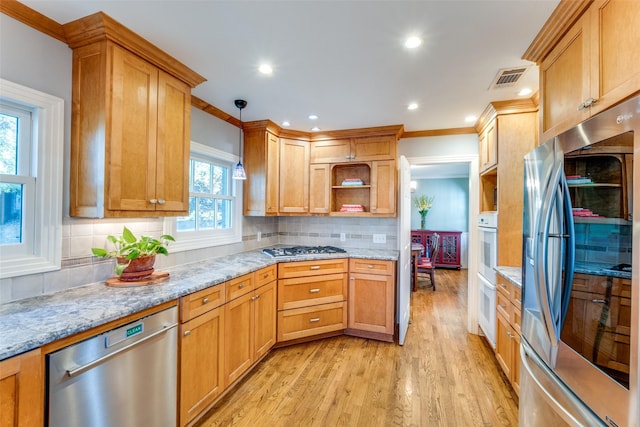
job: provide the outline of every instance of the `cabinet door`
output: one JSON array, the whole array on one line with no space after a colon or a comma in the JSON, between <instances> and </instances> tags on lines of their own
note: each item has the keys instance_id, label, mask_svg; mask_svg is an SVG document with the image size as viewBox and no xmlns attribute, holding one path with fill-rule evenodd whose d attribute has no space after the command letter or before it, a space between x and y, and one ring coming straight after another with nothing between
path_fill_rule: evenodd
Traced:
<instances>
[{"instance_id":1,"label":"cabinet door","mask_svg":"<svg viewBox=\"0 0 640 427\"><path fill-rule=\"evenodd\" d=\"M310 167L309 192L309 212L312 214L328 214L330 209L330 191L331 187L330 166L329 164L311 164Z\"/></svg>"},{"instance_id":2,"label":"cabinet door","mask_svg":"<svg viewBox=\"0 0 640 427\"><path fill-rule=\"evenodd\" d=\"M335 139L337 140L316 141L310 142L310 163L339 163L351 161L351 144L350 139Z\"/></svg>"},{"instance_id":3,"label":"cabinet door","mask_svg":"<svg viewBox=\"0 0 640 427\"><path fill-rule=\"evenodd\" d=\"M397 143L395 137L391 136L384 136L382 137L372 137L354 138L351 143L351 160L358 161L387 160L392 160L397 158Z\"/></svg>"},{"instance_id":4,"label":"cabinet door","mask_svg":"<svg viewBox=\"0 0 640 427\"><path fill-rule=\"evenodd\" d=\"M391 160L389 161L376 161L372 162L371 171L371 206L370 210L372 214L396 214L396 181L397 173L395 161Z\"/></svg>"},{"instance_id":5,"label":"cabinet door","mask_svg":"<svg viewBox=\"0 0 640 427\"><path fill-rule=\"evenodd\" d=\"M512 338L512 370L511 383L517 395L519 395L520 387L519 388L520 372L520 343L521 337L516 333L514 333L511 338Z\"/></svg>"},{"instance_id":6,"label":"cabinet door","mask_svg":"<svg viewBox=\"0 0 640 427\"><path fill-rule=\"evenodd\" d=\"M156 171L156 210L187 214L189 209L189 189L190 131L190 117L191 105L190 86L164 72L159 72L158 85L158 117Z\"/></svg>"},{"instance_id":7,"label":"cabinet door","mask_svg":"<svg viewBox=\"0 0 640 427\"><path fill-rule=\"evenodd\" d=\"M590 95L589 69L590 59L588 25L588 16L584 15L571 29L540 65L541 109L541 126L543 135L540 141L545 141L551 137L569 128L588 117L588 110L578 108Z\"/></svg>"},{"instance_id":8,"label":"cabinet door","mask_svg":"<svg viewBox=\"0 0 640 427\"><path fill-rule=\"evenodd\" d=\"M157 199L156 190L157 91L158 87L158 71L154 66L117 46L111 46L112 52L111 107L111 126L107 130L107 156L105 160L107 166L108 184L106 189L108 210L120 211L135 210L140 211L156 209L152 201Z\"/></svg>"},{"instance_id":9,"label":"cabinet door","mask_svg":"<svg viewBox=\"0 0 640 427\"><path fill-rule=\"evenodd\" d=\"M211 310L179 326L180 328L180 425L184 426L208 406L224 389L223 355L225 330L224 321L224 307Z\"/></svg>"},{"instance_id":10,"label":"cabinet door","mask_svg":"<svg viewBox=\"0 0 640 427\"><path fill-rule=\"evenodd\" d=\"M267 131L266 138L266 158L265 162L266 172L265 193L265 206L263 207L266 214L277 214L279 203L279 185L280 163L279 159L280 153L280 143L279 138Z\"/></svg>"},{"instance_id":11,"label":"cabinet door","mask_svg":"<svg viewBox=\"0 0 640 427\"><path fill-rule=\"evenodd\" d=\"M591 97L598 99L597 103L593 104L590 113L594 114L605 109L639 90L640 86L640 38L637 33L640 26L640 1L626 1L596 0L589 10L590 27L591 67Z\"/></svg>"},{"instance_id":12,"label":"cabinet door","mask_svg":"<svg viewBox=\"0 0 640 427\"><path fill-rule=\"evenodd\" d=\"M394 277L373 274L351 273L349 282L348 319L348 327L352 329L374 332L385 334L393 334L394 328L394 312L395 308L394 299Z\"/></svg>"},{"instance_id":13,"label":"cabinet door","mask_svg":"<svg viewBox=\"0 0 640 427\"><path fill-rule=\"evenodd\" d=\"M244 373L253 364L254 344L254 330L253 293L248 293L230 302L225 305L225 327L224 364L225 386L230 385Z\"/></svg>"},{"instance_id":14,"label":"cabinet door","mask_svg":"<svg viewBox=\"0 0 640 427\"><path fill-rule=\"evenodd\" d=\"M279 213L309 213L309 143L305 141L290 140L281 138L280 143L280 170L279 183L280 187L279 196Z\"/></svg>"},{"instance_id":15,"label":"cabinet door","mask_svg":"<svg viewBox=\"0 0 640 427\"><path fill-rule=\"evenodd\" d=\"M44 391L45 387L43 375L43 364L40 349L0 361L0 425L4 426L25 427L41 427L44 423Z\"/></svg>"},{"instance_id":16,"label":"cabinet door","mask_svg":"<svg viewBox=\"0 0 640 427\"><path fill-rule=\"evenodd\" d=\"M254 338L254 360L257 360L269 351L276 341L276 320L277 316L276 305L276 280L256 289L254 297L255 333Z\"/></svg>"},{"instance_id":17,"label":"cabinet door","mask_svg":"<svg viewBox=\"0 0 640 427\"><path fill-rule=\"evenodd\" d=\"M496 317L496 359L507 377L511 379L512 373L513 347L512 339L513 331L507 319L506 319L499 310Z\"/></svg>"},{"instance_id":18,"label":"cabinet door","mask_svg":"<svg viewBox=\"0 0 640 427\"><path fill-rule=\"evenodd\" d=\"M486 127L481 134L479 138L480 173L484 172L496 166L498 161L497 158L498 142L496 124L496 120L492 120Z\"/></svg>"}]
</instances>

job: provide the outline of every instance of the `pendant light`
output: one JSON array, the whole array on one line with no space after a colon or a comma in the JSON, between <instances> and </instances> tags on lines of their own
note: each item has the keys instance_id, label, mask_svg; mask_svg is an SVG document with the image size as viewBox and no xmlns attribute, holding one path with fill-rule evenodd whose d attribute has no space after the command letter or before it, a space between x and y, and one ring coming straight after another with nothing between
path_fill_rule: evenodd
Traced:
<instances>
[{"instance_id":1,"label":"pendant light","mask_svg":"<svg viewBox=\"0 0 640 427\"><path fill-rule=\"evenodd\" d=\"M242 109L246 107L247 101L239 99L234 101L235 105L239 110L239 118L240 122L239 131L239 160L233 172L232 178L236 180L246 180L246 173L242 163L243 151L243 144L242 131L243 127L242 118Z\"/></svg>"}]
</instances>

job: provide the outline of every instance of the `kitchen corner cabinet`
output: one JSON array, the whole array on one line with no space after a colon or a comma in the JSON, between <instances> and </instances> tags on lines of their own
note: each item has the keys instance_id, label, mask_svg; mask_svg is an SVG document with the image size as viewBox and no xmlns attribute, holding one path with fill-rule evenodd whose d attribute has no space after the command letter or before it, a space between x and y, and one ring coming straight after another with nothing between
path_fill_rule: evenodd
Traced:
<instances>
[{"instance_id":1,"label":"kitchen corner cabinet","mask_svg":"<svg viewBox=\"0 0 640 427\"><path fill-rule=\"evenodd\" d=\"M344 330L347 326L347 298L348 292L347 283L348 259L331 259L325 260L291 262L278 264L278 309L277 342L283 342L311 337L316 335Z\"/></svg>"},{"instance_id":2,"label":"kitchen corner cabinet","mask_svg":"<svg viewBox=\"0 0 640 427\"><path fill-rule=\"evenodd\" d=\"M181 298L180 303L180 312L181 322L179 330L180 377L179 410L179 423L181 427L186 425L206 409L224 391L224 355L225 311L223 306L226 296L224 283L197 292Z\"/></svg>"},{"instance_id":3,"label":"kitchen corner cabinet","mask_svg":"<svg viewBox=\"0 0 640 427\"><path fill-rule=\"evenodd\" d=\"M231 385L238 379L275 344L276 298L275 266L271 266L254 273L241 276L227 282L227 303L225 307L225 356L224 360L225 370L225 386ZM265 283L258 278L265 274L272 279Z\"/></svg>"},{"instance_id":4,"label":"kitchen corner cabinet","mask_svg":"<svg viewBox=\"0 0 640 427\"><path fill-rule=\"evenodd\" d=\"M244 216L273 216L278 214L279 200L280 148L280 140L274 133L267 131L265 126L253 128L246 128L244 135L244 151L243 160L247 176L244 186L243 193L244 201L243 206Z\"/></svg>"},{"instance_id":5,"label":"kitchen corner cabinet","mask_svg":"<svg viewBox=\"0 0 640 427\"><path fill-rule=\"evenodd\" d=\"M281 215L297 215L309 213L309 142L282 138L280 140L280 153L279 160L280 164L279 181L279 198L278 213Z\"/></svg>"},{"instance_id":6,"label":"kitchen corner cabinet","mask_svg":"<svg viewBox=\"0 0 640 427\"><path fill-rule=\"evenodd\" d=\"M341 216L395 216L396 212L397 173L395 160L385 160L359 163L344 163L331 165L331 174L330 215ZM347 180L360 179L360 185L346 185ZM360 211L343 210L347 206L355 206L362 207Z\"/></svg>"},{"instance_id":7,"label":"kitchen corner cabinet","mask_svg":"<svg viewBox=\"0 0 640 427\"><path fill-rule=\"evenodd\" d=\"M353 259L349 260L349 272L348 327L345 334L393 342L394 338L395 314L395 263L391 261L360 259Z\"/></svg>"},{"instance_id":8,"label":"kitchen corner cabinet","mask_svg":"<svg viewBox=\"0 0 640 427\"><path fill-rule=\"evenodd\" d=\"M542 141L545 141L597 113L632 95L640 89L640 41L637 30L640 26L640 2L634 1L604 0L596 0L562 38L559 42L540 63Z\"/></svg>"},{"instance_id":9,"label":"kitchen corner cabinet","mask_svg":"<svg viewBox=\"0 0 640 427\"><path fill-rule=\"evenodd\" d=\"M185 215L188 211L188 178L190 139L191 87L205 80L187 68L103 14L99 13L65 25L69 45L73 51L71 141L70 184L70 215L82 217L149 217Z\"/></svg>"},{"instance_id":10,"label":"kitchen corner cabinet","mask_svg":"<svg viewBox=\"0 0 640 427\"><path fill-rule=\"evenodd\" d=\"M44 394L45 386L43 361L40 348L5 360L0 361L0 425L4 426L25 427L41 427L44 423L44 409L45 399Z\"/></svg>"},{"instance_id":11,"label":"kitchen corner cabinet","mask_svg":"<svg viewBox=\"0 0 640 427\"><path fill-rule=\"evenodd\" d=\"M519 394L520 341L521 333L520 327L521 323L521 289L499 274L497 275L496 310L496 346L495 353L498 363L510 382L517 394Z\"/></svg>"}]
</instances>

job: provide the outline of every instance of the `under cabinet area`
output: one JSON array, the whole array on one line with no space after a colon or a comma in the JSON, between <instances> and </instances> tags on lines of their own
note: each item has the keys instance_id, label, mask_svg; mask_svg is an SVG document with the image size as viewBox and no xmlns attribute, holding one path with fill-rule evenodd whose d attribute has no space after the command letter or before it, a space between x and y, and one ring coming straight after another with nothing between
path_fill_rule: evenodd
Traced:
<instances>
[{"instance_id":1,"label":"under cabinet area","mask_svg":"<svg viewBox=\"0 0 640 427\"><path fill-rule=\"evenodd\" d=\"M360 259L350 259L349 266L349 295L348 304L349 308L348 327L345 334L376 339L384 341L393 342L394 338L395 314L395 263L391 261Z\"/></svg>"},{"instance_id":2,"label":"under cabinet area","mask_svg":"<svg viewBox=\"0 0 640 427\"><path fill-rule=\"evenodd\" d=\"M347 326L347 278L348 264L347 259L333 259L331 260L302 261L279 264L278 269L278 323L277 330L278 342L288 341L310 337L316 335L344 330Z\"/></svg>"},{"instance_id":3,"label":"under cabinet area","mask_svg":"<svg viewBox=\"0 0 640 427\"><path fill-rule=\"evenodd\" d=\"M41 427L44 422L44 392L45 386L43 361L40 348L29 352L0 361L0 421L2 426L26 427Z\"/></svg>"},{"instance_id":4,"label":"under cabinet area","mask_svg":"<svg viewBox=\"0 0 640 427\"><path fill-rule=\"evenodd\" d=\"M98 13L64 25L68 43L73 51L70 187L70 215L84 217L119 217L178 216L188 213L188 183L190 132L191 88L206 80L102 13ZM114 31L118 31L119 37L111 37ZM144 55L137 53L142 48Z\"/></svg>"}]
</instances>

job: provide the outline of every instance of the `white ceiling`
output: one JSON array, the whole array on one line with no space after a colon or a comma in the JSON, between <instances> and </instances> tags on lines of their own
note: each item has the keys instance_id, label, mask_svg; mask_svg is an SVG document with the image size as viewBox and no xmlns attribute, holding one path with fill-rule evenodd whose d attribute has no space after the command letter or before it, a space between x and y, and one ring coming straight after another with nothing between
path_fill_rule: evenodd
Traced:
<instances>
[{"instance_id":1,"label":"white ceiling","mask_svg":"<svg viewBox=\"0 0 640 427\"><path fill-rule=\"evenodd\" d=\"M478 116L490 101L516 98L516 92L525 85L537 91L538 69L521 57L557 4L559 0L469 0L423 1L309 0L286 1L150 0L19 0L25 4L62 24L99 11L104 12L208 79L192 93L237 118L238 112L233 102L237 98L247 99L248 105L243 112L243 121L270 119L277 123L288 120L292 129L308 131L315 125L325 130L404 124L407 131L468 127L463 118L471 114ZM488 91L499 69L532 65L515 88ZM423 44L413 51L403 47L404 38L412 33L423 37ZM271 76L261 75L256 69L263 60L275 69ZM406 111L410 101L419 103L418 110ZM316 113L320 118L313 122L306 116Z\"/></svg>"}]
</instances>

